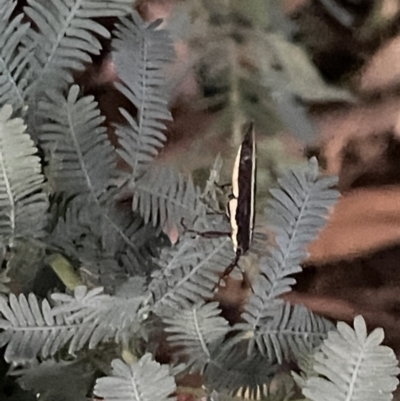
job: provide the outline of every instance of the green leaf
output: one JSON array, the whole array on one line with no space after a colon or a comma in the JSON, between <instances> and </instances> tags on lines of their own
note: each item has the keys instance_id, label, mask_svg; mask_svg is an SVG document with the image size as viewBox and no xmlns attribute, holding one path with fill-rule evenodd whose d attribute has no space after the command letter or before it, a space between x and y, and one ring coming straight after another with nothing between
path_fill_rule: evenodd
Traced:
<instances>
[{"instance_id":1,"label":"green leaf","mask_svg":"<svg viewBox=\"0 0 400 401\"><path fill-rule=\"evenodd\" d=\"M205 214L206 208L203 202L199 188L194 185L191 176L187 179L181 174L167 166L154 165L148 168L146 172L134 182L132 182L133 195L132 210L140 213L146 223L151 221L154 226L159 225L167 230L173 228L181 228L181 223L189 225L198 218L202 218Z\"/></svg>"},{"instance_id":2,"label":"green leaf","mask_svg":"<svg viewBox=\"0 0 400 401\"><path fill-rule=\"evenodd\" d=\"M112 372L110 376L97 379L93 394L103 398L107 401L172 401L177 398L170 395L176 390L174 378L170 375L168 366L161 365L153 360L151 354L146 354L136 363L129 365L117 359L112 362Z\"/></svg>"},{"instance_id":3,"label":"green leaf","mask_svg":"<svg viewBox=\"0 0 400 401\"><path fill-rule=\"evenodd\" d=\"M162 315L164 307L180 308L184 308L193 303L199 302L212 296L218 284L221 273L231 264L235 256L230 238L226 236L214 238L205 238L201 236L197 236L193 238L189 235L184 235L180 240L178 244L170 249L164 250L158 263L162 269L153 273L153 279L149 285L149 289L152 293L155 301L153 307L155 312Z\"/></svg>"},{"instance_id":4,"label":"green leaf","mask_svg":"<svg viewBox=\"0 0 400 401\"><path fill-rule=\"evenodd\" d=\"M137 110L136 118L132 117L126 109L119 109L128 124L124 126L117 126L116 134L118 135L120 147L117 151L132 170L133 180L140 175L140 170L142 166L152 161L166 140L165 135L162 131L166 128L163 121L172 120L168 107L168 94L165 82L163 69L167 63L171 61L173 54L172 42L166 31L157 29L160 20L149 25L143 22L141 18L137 13L133 13L130 18L122 18L114 32L115 38L112 43L114 50L112 56L120 81L115 84L117 88L132 104Z\"/></svg>"},{"instance_id":5,"label":"green leaf","mask_svg":"<svg viewBox=\"0 0 400 401\"><path fill-rule=\"evenodd\" d=\"M384 338L383 329L377 328L368 335L365 321L362 316L357 316L354 320L354 329L342 321L337 324L337 331L331 331L318 352L314 355L314 370L320 377L308 377L305 382L305 386L302 390L304 395L312 401L383 401L392 399L392 392L396 389L399 382L396 376L400 373L396 356L391 348L381 345Z\"/></svg>"},{"instance_id":6,"label":"green leaf","mask_svg":"<svg viewBox=\"0 0 400 401\"><path fill-rule=\"evenodd\" d=\"M45 0L28 0L28 7L24 7L24 11L37 27L37 31L32 29L29 31L30 43L30 48L35 50L35 79L32 87L33 93L44 88L64 87L73 82L73 70L83 71L86 63L91 62L91 55L99 55L102 47L98 37L110 38L110 32L93 18L121 16L131 11L132 0L77 0L73 2L66 0L49 1Z\"/></svg>"},{"instance_id":7,"label":"green leaf","mask_svg":"<svg viewBox=\"0 0 400 401\"><path fill-rule=\"evenodd\" d=\"M80 194L90 194L95 199L99 199L112 184L116 176L116 162L115 151L108 137L106 128L103 124L105 117L101 115L98 105L93 96L79 97L80 87L74 84L69 91L67 97L55 91L46 91L47 98L39 103L39 113L43 121L40 131L39 137L41 145L46 149L49 166L45 172L55 192L64 192L67 197Z\"/></svg>"},{"instance_id":8,"label":"green leaf","mask_svg":"<svg viewBox=\"0 0 400 401\"><path fill-rule=\"evenodd\" d=\"M52 308L46 299L40 303L35 295L31 293L28 297L22 294L17 297L12 293L7 301L4 297L0 297L0 311L4 317L0 319L0 346L7 345L4 357L7 362L21 363L37 357L47 358L52 356L69 343L68 353L72 354L81 349L88 343L89 348L95 348L99 343L113 339L118 342L125 332L131 330L141 318L139 310L144 300L144 289L138 289L138 293L131 294L130 298L119 298L101 294L103 288L98 288L88 291L83 285L75 288L74 296L63 294L53 294L52 297L60 304Z\"/></svg>"},{"instance_id":9,"label":"green leaf","mask_svg":"<svg viewBox=\"0 0 400 401\"><path fill-rule=\"evenodd\" d=\"M266 212L271 228L275 235L275 246L269 249L269 256L260 259L260 273L253 287L254 292L245 308L242 316L251 331L261 329L265 321L269 321L269 317L275 313L275 307L282 303L281 295L291 290L291 286L295 284L295 279L289 276L302 270L300 265L307 256L306 247L318 234L326 222L326 216L338 197L340 192L333 188L337 181L337 177L325 177L319 175L318 165L315 159L311 159L307 168L303 170L291 170L278 180L279 188L271 190L272 197Z\"/></svg>"},{"instance_id":10,"label":"green leaf","mask_svg":"<svg viewBox=\"0 0 400 401\"><path fill-rule=\"evenodd\" d=\"M29 27L29 23L22 23L23 17L22 13L11 19L11 15L14 11L17 1L3 0L0 4L0 105L9 104L16 110L23 108L27 105L27 95L26 91L32 80L33 68L32 70L33 51L23 45Z\"/></svg>"},{"instance_id":11,"label":"green leaf","mask_svg":"<svg viewBox=\"0 0 400 401\"><path fill-rule=\"evenodd\" d=\"M302 305L291 305L287 303L278 306L270 312L271 315L269 319L265 319L254 331L249 330L249 325L246 323L239 323L234 326L234 330L239 330L239 334L231 340L233 343L240 342L248 338L248 351L249 355L255 348L263 355L267 356L270 361L275 361L281 364L285 361L295 360L303 357L321 343L326 336L329 330L333 329L333 324L328 320L315 314Z\"/></svg>"},{"instance_id":12,"label":"green leaf","mask_svg":"<svg viewBox=\"0 0 400 401\"><path fill-rule=\"evenodd\" d=\"M16 380L23 389L29 390L35 394L38 401L52 401L56 400L69 401L87 401L86 395L90 390L93 380L93 373L81 360L69 362L63 361L57 361L50 359L39 364L35 361L28 367L18 370L12 372L11 374L21 376Z\"/></svg>"},{"instance_id":13,"label":"green leaf","mask_svg":"<svg viewBox=\"0 0 400 401\"><path fill-rule=\"evenodd\" d=\"M177 349L176 356L181 356L187 360L186 365L190 368L190 372L202 371L210 360L212 352L219 346L229 330L228 321L220 316L221 311L218 307L218 303L197 304L190 308L184 310L180 309L178 314L176 309L171 311L171 315L162 319L168 325L164 330L169 333L168 340L172 348Z\"/></svg>"},{"instance_id":14,"label":"green leaf","mask_svg":"<svg viewBox=\"0 0 400 401\"><path fill-rule=\"evenodd\" d=\"M44 228L46 224L46 214L48 207L48 199L46 194L42 191L44 180L41 170L40 160L33 142L25 131L26 126L21 118L11 118L12 108L9 104L0 109L0 237L3 244L12 241L16 237L40 237L44 235Z\"/></svg>"}]
</instances>

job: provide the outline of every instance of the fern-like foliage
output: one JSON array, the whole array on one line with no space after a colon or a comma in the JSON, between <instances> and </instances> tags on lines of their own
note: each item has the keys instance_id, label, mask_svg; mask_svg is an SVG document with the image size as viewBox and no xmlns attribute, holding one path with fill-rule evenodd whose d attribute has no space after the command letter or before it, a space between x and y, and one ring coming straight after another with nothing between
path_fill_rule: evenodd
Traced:
<instances>
[{"instance_id":1,"label":"fern-like foliage","mask_svg":"<svg viewBox=\"0 0 400 401\"><path fill-rule=\"evenodd\" d=\"M64 215L60 216L48 240L48 244L60 251L65 252L69 257L80 260L84 263L95 260L101 259L113 254L115 246L106 240L110 237L110 233L104 230L106 222L102 218L101 210L91 198L82 196L76 198L69 202L68 207Z\"/></svg>"},{"instance_id":2,"label":"fern-like foliage","mask_svg":"<svg viewBox=\"0 0 400 401\"><path fill-rule=\"evenodd\" d=\"M27 97L26 90L31 82L32 72L31 64L33 52L23 45L23 41L29 27L29 23L22 23L23 13L11 19L11 15L16 7L16 1L2 0L0 2L0 105L11 104L14 110L18 110L26 105Z\"/></svg>"},{"instance_id":3,"label":"fern-like foliage","mask_svg":"<svg viewBox=\"0 0 400 401\"><path fill-rule=\"evenodd\" d=\"M48 208L48 200L46 194L42 191L44 178L41 172L40 158L36 156L37 150L29 136L25 131L25 126L21 118L11 118L13 109L9 104L0 109L0 237L3 244L15 237L22 237L26 236L39 237L43 235L43 229L46 224L46 212Z\"/></svg>"},{"instance_id":4,"label":"fern-like foliage","mask_svg":"<svg viewBox=\"0 0 400 401\"><path fill-rule=\"evenodd\" d=\"M114 33L115 38L112 43L114 48L113 59L117 73L121 82L116 83L116 87L127 97L137 110L136 118L132 117L126 109L119 109L127 122L127 126L118 126L116 132L119 138L120 149L118 149L119 154L131 168L133 173L133 179L139 175L141 166L152 161L164 143L166 138L162 131L166 128L162 121L171 120L171 115L168 109L168 97L164 77L163 68L172 59L173 53L172 42L165 31L156 29L160 24L160 20L150 25L143 22L137 13L133 13L130 18L122 18Z\"/></svg>"},{"instance_id":5,"label":"fern-like foliage","mask_svg":"<svg viewBox=\"0 0 400 401\"><path fill-rule=\"evenodd\" d=\"M133 13L131 18L122 18L115 31L115 38L112 43L114 48L113 59L120 82L116 83L116 87L121 91L137 110L135 118L126 109L119 109L126 120L127 125L117 127L116 132L119 138L119 154L132 170L131 182L133 193L133 200L132 209L139 212L143 217L146 223L152 221L154 225L164 226L166 223L168 229L180 223L183 218L191 221L203 213L199 192L190 179L186 180L168 168L153 166L144 171L143 166L148 165L154 158L164 143L165 137L162 131L166 128L163 121L172 119L168 107L168 93L164 80L163 69L173 56L172 42L165 31L157 29L161 21L148 25L143 22L137 13Z\"/></svg>"},{"instance_id":6,"label":"fern-like foliage","mask_svg":"<svg viewBox=\"0 0 400 401\"><path fill-rule=\"evenodd\" d=\"M48 302L44 299L41 308L35 295L31 294L27 298L22 293L18 298L12 293L9 298L9 305L4 298L0 298L0 310L3 316L0 322L0 328L4 330L0 334L0 342L1 346L7 345L4 357L7 362L13 362L18 363L28 361L39 355L45 358L51 356L67 343L73 334L74 326L69 327L61 315L56 320L51 313L51 308Z\"/></svg>"},{"instance_id":7,"label":"fern-like foliage","mask_svg":"<svg viewBox=\"0 0 400 401\"><path fill-rule=\"evenodd\" d=\"M8 302L5 298L0 298L0 311L4 318L0 319L0 326L3 330L0 334L0 346L7 345L4 357L6 361L18 363L28 361L39 355L44 358L51 357L69 342L69 353L73 353L80 349L88 342L89 348L95 348L98 343L112 339L119 340L125 331L131 329L133 324L138 318L138 310L143 301L143 294L132 294L131 299L121 298L115 298L101 294L101 287L87 292L86 287L78 286L75 290L74 296L63 294L53 294L53 298L61 304L52 308L47 300L43 300L41 305L35 295L31 293L28 297L22 294L17 298L14 294L10 295Z\"/></svg>"},{"instance_id":8,"label":"fern-like foliage","mask_svg":"<svg viewBox=\"0 0 400 401\"><path fill-rule=\"evenodd\" d=\"M238 330L242 330L240 335L233 339L232 344L244 339L248 339L248 350L249 354L255 349L267 356L269 360L281 364L286 360L294 360L305 355L310 352L324 340L329 330L333 329L333 324L328 320L316 315L305 307L301 305L291 305L286 303L280 305L274 309L273 317L265 321L262 326L258 327L254 332L250 331L246 331L249 327L247 323L238 323L234 328Z\"/></svg>"},{"instance_id":9,"label":"fern-like foliage","mask_svg":"<svg viewBox=\"0 0 400 401\"><path fill-rule=\"evenodd\" d=\"M391 348L381 345L384 338L383 329L378 328L368 335L365 321L361 316L357 316L354 321L354 329L342 321L337 324L337 331L331 331L318 352L314 355L314 371L320 376L312 376L305 380L305 386L302 390L304 395L311 401L384 401L392 399L392 393L396 388L399 382L396 376L400 373L396 356Z\"/></svg>"},{"instance_id":10,"label":"fern-like foliage","mask_svg":"<svg viewBox=\"0 0 400 401\"><path fill-rule=\"evenodd\" d=\"M82 284L90 288L99 287L103 287L105 293L114 295L120 286L124 284L129 277L124 268L111 256L105 256L100 259L89 260L80 264L79 269L79 275L81 279L81 284Z\"/></svg>"},{"instance_id":11,"label":"fern-like foliage","mask_svg":"<svg viewBox=\"0 0 400 401\"><path fill-rule=\"evenodd\" d=\"M47 175L55 192L63 192L68 196L83 194L90 194L97 200L110 186L115 174L116 161L114 151L107 135L106 127L102 125L105 119L101 114L98 105L93 96L79 97L80 87L74 84L70 89L66 98L62 95L55 91L47 91L48 99L40 103L39 110L44 121L39 139L48 152L49 165Z\"/></svg>"},{"instance_id":12,"label":"fern-like foliage","mask_svg":"<svg viewBox=\"0 0 400 401\"><path fill-rule=\"evenodd\" d=\"M48 240L49 244L58 247L59 250L67 252L71 256L84 262L96 260L113 256L120 250L124 250L127 246L134 251L139 251L135 241L135 237L134 232L128 231L126 225L133 224L132 217L118 211L113 205L101 205L90 196L80 196L69 203L68 208L64 215L60 216L50 238ZM124 222L124 217L127 218Z\"/></svg>"},{"instance_id":13,"label":"fern-like foliage","mask_svg":"<svg viewBox=\"0 0 400 401\"><path fill-rule=\"evenodd\" d=\"M185 235L176 246L168 250L163 251L158 262L162 270L154 272L154 277L149 286L149 290L153 293L154 302L154 310L162 316L164 307L180 308L184 308L193 303L199 302L206 298L211 298L219 280L220 275L225 269L231 263L235 256L232 248L231 239L227 237L210 238L206 238L199 236L193 237Z\"/></svg>"},{"instance_id":14,"label":"fern-like foliage","mask_svg":"<svg viewBox=\"0 0 400 401\"><path fill-rule=\"evenodd\" d=\"M208 389L216 390L220 392L224 392L232 395L237 394L242 398L245 393L249 394L251 399L258 393L263 400L267 394L268 395L271 382L279 367L277 364L272 363L266 358L259 353L254 353L248 355L246 349L239 344L237 348L228 352L222 348L221 352L214 354L207 366L204 375L204 379Z\"/></svg>"},{"instance_id":15,"label":"fern-like foliage","mask_svg":"<svg viewBox=\"0 0 400 401\"><path fill-rule=\"evenodd\" d=\"M124 210L122 206L104 206L100 208L88 197L78 197L70 202L65 215L60 217L55 228L47 241L50 245L74 260L80 261L82 270L92 284L106 287L107 291L113 290L120 283L129 276L147 276L154 270L155 266L153 259L159 255L159 249L166 241L158 229L149 224L145 225L140 217L129 210ZM110 226L110 218L118 229L119 236Z\"/></svg>"},{"instance_id":16,"label":"fern-like foliage","mask_svg":"<svg viewBox=\"0 0 400 401\"><path fill-rule=\"evenodd\" d=\"M191 178L185 179L185 177L171 168L164 166L155 165L148 168L146 172L133 184L133 200L132 207L134 211L138 211L146 223L151 221L155 225L166 226L169 228L176 226L181 227L181 222L189 226L198 218L202 218L205 214L206 208L201 198L201 193L198 187L195 187Z\"/></svg>"},{"instance_id":17,"label":"fern-like foliage","mask_svg":"<svg viewBox=\"0 0 400 401\"><path fill-rule=\"evenodd\" d=\"M275 312L275 308L283 302L279 297L290 290L295 281L290 275L301 271L300 263L307 257L306 247L318 234L325 223L325 219L329 209L337 199L339 195L338 191L332 188L338 179L331 177L320 177L318 171L318 165L315 159L311 159L307 168L303 171L293 170L288 173L278 181L281 188L271 190L272 197L266 212L275 234L276 246L270 250L269 256L261 259L260 264L260 274L254 286L254 292L245 308L242 316L247 325L247 329L255 333L261 333L264 325Z\"/></svg>"},{"instance_id":18,"label":"fern-like foliage","mask_svg":"<svg viewBox=\"0 0 400 401\"><path fill-rule=\"evenodd\" d=\"M72 70L83 70L86 63L92 62L90 55L100 54L101 44L96 36L110 38L110 33L104 26L94 20L94 18L120 16L130 12L132 7L133 0L114 0L106 2L102 0L79 0L75 1L63 0L49 2L45 0L28 0L29 6L23 9L37 27L37 30L31 29L29 33L29 47L35 50L35 89L64 86L73 82Z\"/></svg>"},{"instance_id":19,"label":"fern-like foliage","mask_svg":"<svg viewBox=\"0 0 400 401\"><path fill-rule=\"evenodd\" d=\"M68 315L67 322L82 321L83 325L90 324L94 325L94 331L90 335L89 348L94 348L99 342L113 338L117 341L121 340L121 336L142 318L141 309L147 298L145 283L141 277L136 279L132 279L136 285L131 285L130 288L135 290L129 296L115 297L108 295L102 294L102 288L95 288L89 291L83 286L78 286L74 292L74 296L63 294L53 294L52 298L62 305L54 307L53 313L55 316L62 315ZM70 352L73 352L74 348L71 350L72 342L70 348Z\"/></svg>"},{"instance_id":20,"label":"fern-like foliage","mask_svg":"<svg viewBox=\"0 0 400 401\"><path fill-rule=\"evenodd\" d=\"M295 392L293 379L291 379L287 374L275 375L273 383L270 387L266 384L264 384L252 387L245 387L241 388L234 393L226 391L219 391L213 390L207 398L207 401L237 401L248 400L261 401L259 400L268 401L288 401L294 399Z\"/></svg>"},{"instance_id":21,"label":"fern-like foliage","mask_svg":"<svg viewBox=\"0 0 400 401\"><path fill-rule=\"evenodd\" d=\"M117 359L112 362L112 372L110 376L97 379L94 391L95 396L102 397L106 401L172 401L177 398L170 395L175 391L176 387L174 378L170 375L168 366L161 365L153 360L151 354L146 354L136 363L129 365L122 361Z\"/></svg>"},{"instance_id":22,"label":"fern-like foliage","mask_svg":"<svg viewBox=\"0 0 400 401\"><path fill-rule=\"evenodd\" d=\"M127 229L126 224L113 207L108 204L114 193L110 188L115 184L116 172L116 161L115 152L108 138L106 128L102 125L104 118L100 113L97 103L92 96L79 97L79 88L76 84L70 88L67 98L55 91L47 91L48 99L40 102L39 109L44 122L41 128L39 138L47 152L48 166L47 175L54 191L63 193L66 197L83 196L76 206L71 209L68 217L75 218L74 223L84 218L87 224L99 228L92 232L107 233L130 247L130 256L138 255L136 242L131 229ZM72 215L79 212L80 218ZM107 224L110 230L103 230ZM74 229L83 226L78 224ZM68 224L69 228L74 225Z\"/></svg>"},{"instance_id":23,"label":"fern-like foliage","mask_svg":"<svg viewBox=\"0 0 400 401\"><path fill-rule=\"evenodd\" d=\"M163 319L168 326L165 330L169 334L168 340L172 347L179 349L174 355L184 358L191 372L202 372L210 360L213 352L221 345L222 341L229 330L228 322L220 315L220 310L217 302L205 304L203 303L197 304L190 308L178 311L174 309L170 316Z\"/></svg>"},{"instance_id":24,"label":"fern-like foliage","mask_svg":"<svg viewBox=\"0 0 400 401\"><path fill-rule=\"evenodd\" d=\"M59 399L65 401L87 401L86 395L90 390L93 379L93 371L88 364L81 360L69 361L56 361L51 359L40 363L34 361L21 369L12 371L12 376L20 376L17 380L19 384L22 388L35 394L38 401L46 401Z\"/></svg>"}]
</instances>

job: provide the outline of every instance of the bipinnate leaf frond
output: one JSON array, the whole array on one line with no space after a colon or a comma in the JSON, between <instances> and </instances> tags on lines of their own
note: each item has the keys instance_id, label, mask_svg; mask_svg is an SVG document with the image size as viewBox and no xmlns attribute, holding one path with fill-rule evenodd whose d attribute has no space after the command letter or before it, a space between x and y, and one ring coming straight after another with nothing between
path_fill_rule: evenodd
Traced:
<instances>
[{"instance_id":1,"label":"bipinnate leaf frond","mask_svg":"<svg viewBox=\"0 0 400 401\"><path fill-rule=\"evenodd\" d=\"M31 82L33 72L31 63L33 55L33 51L23 45L23 41L29 28L29 23L22 23L23 13L13 18L11 16L17 3L16 1L8 0L1 0L0 3L0 105L9 104L16 110L26 106L27 98L26 90Z\"/></svg>"},{"instance_id":2,"label":"bipinnate leaf frond","mask_svg":"<svg viewBox=\"0 0 400 401\"><path fill-rule=\"evenodd\" d=\"M67 325L63 316L54 317L51 312L51 308L47 300L44 300L41 305L34 294L29 294L28 298L21 294L18 298L12 293L7 301L4 297L0 297L0 311L3 317L0 320L0 327L3 331L0 334L0 346L7 344L4 357L7 362L20 363L28 361L39 355L44 358L52 356L70 340L76 328L72 325Z\"/></svg>"},{"instance_id":3,"label":"bipinnate leaf frond","mask_svg":"<svg viewBox=\"0 0 400 401\"><path fill-rule=\"evenodd\" d=\"M79 260L83 263L107 257L107 254L111 255L110 249L106 249L106 242L102 237L109 232L104 232L104 221L102 221L102 212L95 201L89 196L79 196L68 202L68 206L65 212L60 215L47 241L50 247L67 254L71 258Z\"/></svg>"},{"instance_id":4,"label":"bipinnate leaf frond","mask_svg":"<svg viewBox=\"0 0 400 401\"><path fill-rule=\"evenodd\" d=\"M264 399L269 393L270 384L278 369L278 365L273 363L259 353L253 353L249 356L245 347L238 343L236 348L228 350L221 348L212 357L206 368L204 375L204 380L207 388L234 395L241 397L247 396L246 399ZM260 398L255 398L258 394Z\"/></svg>"},{"instance_id":5,"label":"bipinnate leaf frond","mask_svg":"<svg viewBox=\"0 0 400 401\"><path fill-rule=\"evenodd\" d=\"M218 303L214 302L209 304L201 303L194 305L190 308L172 311L171 316L166 317L162 320L168 325L164 330L169 333L168 340L172 348L177 349L175 357L183 357L191 372L199 372L201 373L211 358L212 353L222 342L229 329L228 321L220 316L221 311L218 307Z\"/></svg>"},{"instance_id":6,"label":"bipinnate leaf frond","mask_svg":"<svg viewBox=\"0 0 400 401\"><path fill-rule=\"evenodd\" d=\"M112 338L118 341L123 333L131 328L137 322L141 319L140 311L143 304L147 298L146 289L143 278L137 278L136 292L127 297L115 297L102 293L102 287L89 290L84 286L78 286L74 292L74 296L60 293L54 294L51 296L59 305L54 307L52 312L55 316L62 315L67 315L66 320L69 322L80 321L84 324L92 324L96 327L90 337L89 348L94 348L99 342Z\"/></svg>"},{"instance_id":7,"label":"bipinnate leaf frond","mask_svg":"<svg viewBox=\"0 0 400 401\"><path fill-rule=\"evenodd\" d=\"M101 115L98 105L93 96L79 97L80 86L72 85L66 97L56 91L47 91L47 99L41 101L39 109L44 122L40 130L39 138L47 153L46 157L48 161L47 175L54 191L61 192L67 197L78 196L82 198L79 202L79 206L72 207L69 217L76 212L87 217L88 223L92 226L97 225L98 230L93 231L103 233L107 225L107 232L119 241L129 247L132 256L138 255L136 244L130 229L126 230L126 221L132 221L132 216L127 220L121 221L121 217L109 204L115 194L112 188L115 184L115 180L117 176L115 151L107 135L106 127L102 125L105 118Z\"/></svg>"},{"instance_id":8,"label":"bipinnate leaf frond","mask_svg":"<svg viewBox=\"0 0 400 401\"><path fill-rule=\"evenodd\" d=\"M41 170L40 160L37 155L37 150L29 135L25 131L26 126L21 118L11 118L13 110L9 104L0 109L0 241L4 244L16 237L39 237L43 235L46 222L46 214L48 207L48 199L46 194L42 191L44 180Z\"/></svg>"},{"instance_id":9,"label":"bipinnate leaf frond","mask_svg":"<svg viewBox=\"0 0 400 401\"><path fill-rule=\"evenodd\" d=\"M151 221L153 225L169 228L175 227L181 227L181 221L190 226L195 219L205 216L206 207L201 198L201 193L198 187L195 186L191 178L186 178L181 174L167 166L153 165L138 179L132 184L133 198L132 209L140 214L146 223Z\"/></svg>"},{"instance_id":10,"label":"bipinnate leaf frond","mask_svg":"<svg viewBox=\"0 0 400 401\"><path fill-rule=\"evenodd\" d=\"M160 364L154 360L151 354L147 353L136 363L129 365L118 359L113 360L112 365L112 373L108 376L97 379L94 391L95 396L102 397L105 401L173 401L177 398L171 395L176 389L175 379L170 375L168 366Z\"/></svg>"},{"instance_id":11,"label":"bipinnate leaf frond","mask_svg":"<svg viewBox=\"0 0 400 401\"><path fill-rule=\"evenodd\" d=\"M123 126L118 126L116 132L119 138L120 147L118 152L127 164L131 167L134 179L140 175L142 166L152 161L167 138L162 131L166 128L164 122L172 119L168 107L168 93L164 79L164 66L171 61L173 54L172 42L165 30L156 29L162 21L157 21L149 25L142 21L141 17L135 12L128 18L122 18L114 31L115 38L112 43L114 50L112 55L117 73L120 79L116 86L137 109L137 114L135 118L125 109L120 109L121 113L125 118L127 125Z\"/></svg>"},{"instance_id":12,"label":"bipinnate leaf frond","mask_svg":"<svg viewBox=\"0 0 400 401\"><path fill-rule=\"evenodd\" d=\"M107 291L112 290L124 277L133 276L148 276L155 267L153 259L159 255L159 249L165 241L161 235L159 228L155 228L150 224L145 224L139 215L132 213L130 209L124 210L122 206L103 205L100 209L97 204L88 197L77 197L70 202L64 216L59 217L58 221L47 241L50 245L75 260L79 260L82 265L82 269L92 277L98 285L106 287ZM114 227L110 225L110 219L114 223Z\"/></svg>"},{"instance_id":13,"label":"bipinnate leaf frond","mask_svg":"<svg viewBox=\"0 0 400 401\"><path fill-rule=\"evenodd\" d=\"M101 342L113 339L117 342L125 330L129 330L139 317L138 311L143 299L143 294L133 294L131 298L114 298L100 293L102 289L97 288L89 291L83 285L75 288L75 297L64 294L53 294L53 298L60 302L60 305L52 308L46 299L40 303L32 292L28 297L21 293L18 298L12 293L7 301L4 297L0 297L0 311L3 317L0 321L0 346L7 345L5 353L5 361L18 363L27 361L39 356L46 358L50 357L69 343L68 351L72 354L83 347L88 343L89 348L94 348Z\"/></svg>"},{"instance_id":14,"label":"bipinnate leaf frond","mask_svg":"<svg viewBox=\"0 0 400 401\"><path fill-rule=\"evenodd\" d=\"M310 352L323 341L329 330L333 329L333 324L328 320L317 315L302 305L291 305L287 302L276 307L272 316L267 319L254 331L247 331L250 326L246 323L238 323L233 327L241 332L231 342L233 343L239 342L244 340L248 341L248 351L249 355L255 348L263 355L267 356L269 360L281 364L285 361L294 360Z\"/></svg>"},{"instance_id":15,"label":"bipinnate leaf frond","mask_svg":"<svg viewBox=\"0 0 400 401\"><path fill-rule=\"evenodd\" d=\"M149 290L152 292L154 300L154 311L162 316L164 307L181 308L185 308L190 304L199 302L207 298L211 298L218 283L221 275L224 271L231 263L235 256L232 247L231 239L228 237L206 238L199 236L194 238L189 235L183 235L178 244L168 250L164 250L158 262L162 269L153 273L153 279L149 285Z\"/></svg>"},{"instance_id":16,"label":"bipinnate leaf frond","mask_svg":"<svg viewBox=\"0 0 400 401\"><path fill-rule=\"evenodd\" d=\"M119 287L125 283L130 277L120 265L117 260L110 256L105 256L101 259L88 260L79 266L79 275L81 279L81 283L91 288L96 287L103 287L106 294L114 295Z\"/></svg>"},{"instance_id":17,"label":"bipinnate leaf frond","mask_svg":"<svg viewBox=\"0 0 400 401\"><path fill-rule=\"evenodd\" d=\"M254 292L245 308L242 317L248 325L248 329L255 332L262 329L264 322L268 321L270 316L274 314L276 307L284 301L278 297L291 290L291 286L295 284L295 279L289 276L302 270L300 264L307 256L306 246L314 239L325 224L328 212L339 196L338 190L332 188L337 182L337 177L319 177L318 165L315 159L311 159L306 171L293 170L288 172L285 176L278 180L280 187L271 191L272 197L266 212L275 236L276 245L269 250L269 255L260 259L260 273L253 287Z\"/></svg>"},{"instance_id":18,"label":"bipinnate leaf frond","mask_svg":"<svg viewBox=\"0 0 400 401\"><path fill-rule=\"evenodd\" d=\"M91 194L95 200L105 193L115 175L116 161L114 150L108 138L106 128L103 124L105 117L101 115L98 105L93 96L79 97L80 87L74 84L70 89L66 97L56 91L47 91L47 99L40 101L39 110L44 122L40 129L39 139L42 145L47 151L47 156L49 163L47 174L49 180L55 192L63 192L68 196L83 194Z\"/></svg>"},{"instance_id":19,"label":"bipinnate leaf frond","mask_svg":"<svg viewBox=\"0 0 400 401\"><path fill-rule=\"evenodd\" d=\"M344 322L338 322L337 330L333 330L328 333L328 337L322 344L320 350L314 355L314 370L320 376L312 376L306 379L305 386L302 390L304 395L311 401L392 401L392 392L396 389L399 382L396 376L400 373L396 356L391 348L381 345L384 338L384 332L382 328L377 328L368 335L366 325L362 316L357 316L354 321L354 329Z\"/></svg>"},{"instance_id":20,"label":"bipinnate leaf frond","mask_svg":"<svg viewBox=\"0 0 400 401\"><path fill-rule=\"evenodd\" d=\"M59 399L65 401L87 401L86 395L91 388L95 371L89 367L87 362L81 360L69 361L58 361L50 359L40 363L38 363L36 359L21 369L11 371L13 376L20 376L17 380L18 384L24 389L40 396L39 400L55 400Z\"/></svg>"},{"instance_id":21,"label":"bipinnate leaf frond","mask_svg":"<svg viewBox=\"0 0 400 401\"><path fill-rule=\"evenodd\" d=\"M133 0L113 0L109 1L99 0L79 0L75 1L65 0L52 1L42 0L28 0L28 7L23 8L25 12L36 26L37 30L30 29L31 48L35 50L36 67L34 87L35 91L39 89L53 87L63 87L73 82L73 71L80 71L85 68L85 64L91 62L91 55L99 55L102 47L98 37L110 38L110 32L102 25L93 18L122 16L132 10Z\"/></svg>"}]
</instances>

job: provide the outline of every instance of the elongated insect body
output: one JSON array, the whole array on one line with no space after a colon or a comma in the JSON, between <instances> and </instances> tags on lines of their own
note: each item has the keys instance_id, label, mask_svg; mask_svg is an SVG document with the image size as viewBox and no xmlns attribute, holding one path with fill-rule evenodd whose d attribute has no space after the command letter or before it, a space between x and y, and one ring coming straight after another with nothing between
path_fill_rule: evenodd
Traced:
<instances>
[{"instance_id":1,"label":"elongated insect body","mask_svg":"<svg viewBox=\"0 0 400 401\"><path fill-rule=\"evenodd\" d=\"M237 154L232 174L232 195L228 205L229 215L232 233L231 234L234 251L240 256L247 252L250 246L253 237L255 210L255 195L256 173L256 158L255 133L253 124L251 123L246 130L245 136Z\"/></svg>"},{"instance_id":2,"label":"elongated insect body","mask_svg":"<svg viewBox=\"0 0 400 401\"><path fill-rule=\"evenodd\" d=\"M232 243L236 255L231 264L227 266L220 280L229 275L238 263L240 257L246 253L249 249L253 238L255 211L256 168L256 153L254 125L251 123L245 128L245 135L236 157L232 173L232 192L227 207L227 213L230 220L231 229L230 233L228 232L211 231L201 232L186 228L183 221L181 223L185 228L187 232L192 232L202 236L211 238L216 236L231 235Z\"/></svg>"}]
</instances>

